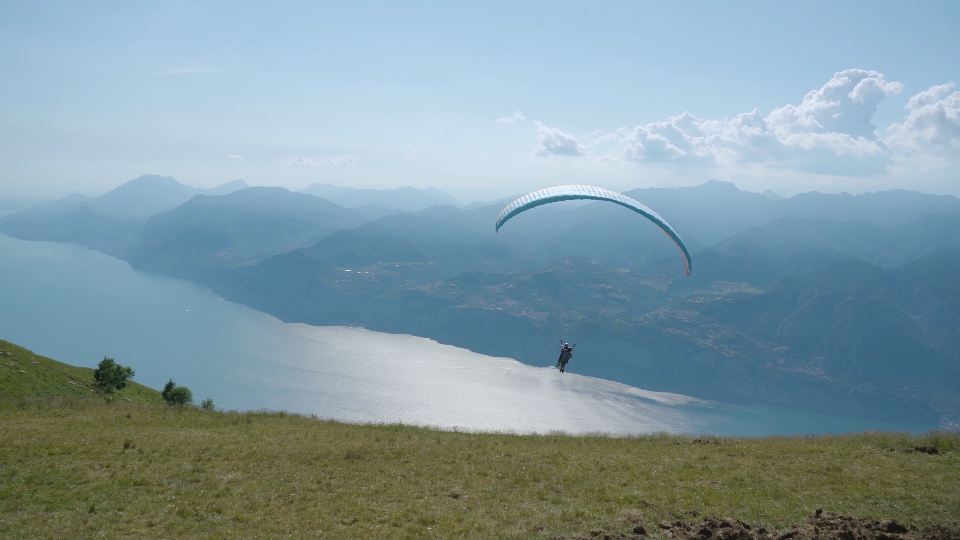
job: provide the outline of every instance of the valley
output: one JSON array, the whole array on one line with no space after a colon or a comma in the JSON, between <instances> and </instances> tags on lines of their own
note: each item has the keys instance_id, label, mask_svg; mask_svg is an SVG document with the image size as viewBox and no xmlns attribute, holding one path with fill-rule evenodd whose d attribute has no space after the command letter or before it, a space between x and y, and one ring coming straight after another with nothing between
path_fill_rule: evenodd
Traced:
<instances>
[{"instance_id":1,"label":"valley","mask_svg":"<svg viewBox=\"0 0 960 540\"><path fill-rule=\"evenodd\" d=\"M534 366L550 365L559 339L578 343L571 371L644 388L733 403L798 407L821 412L955 425L960 411L960 369L957 334L960 262L960 200L897 190L854 196L810 193L779 200L739 190L729 183L711 181L693 188L639 190L628 194L655 206L673 222L694 253L694 273L687 279L671 245L655 230L623 209L593 204L542 209L516 218L497 235L491 226L501 205L429 206L416 212L400 208L364 215L361 209L374 207L357 191L350 210L314 196L273 188L249 188L222 195L199 194L172 209L145 217L139 231L120 241L104 235L79 243L121 257L140 269L197 281L223 297L289 321L321 326L356 325L378 331L417 335L491 356L506 356ZM62 240L44 224L66 218L49 215L51 204L0 218L0 231L30 239ZM423 192L424 205L436 200L436 192ZM372 193L369 201L383 203L383 197Z\"/></svg>"}]
</instances>

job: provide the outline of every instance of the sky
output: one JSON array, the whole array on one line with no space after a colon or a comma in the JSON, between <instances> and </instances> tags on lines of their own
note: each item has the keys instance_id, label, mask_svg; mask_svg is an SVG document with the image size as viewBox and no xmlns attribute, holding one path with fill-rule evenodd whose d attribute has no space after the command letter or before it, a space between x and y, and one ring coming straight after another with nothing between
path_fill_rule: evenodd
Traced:
<instances>
[{"instance_id":1,"label":"sky","mask_svg":"<svg viewBox=\"0 0 960 540\"><path fill-rule=\"evenodd\" d=\"M315 182L363 188L439 187L465 202L494 199L554 185L589 184L617 190L694 185L713 177L759 193L767 188L785 196L808 191L857 193L897 188L960 196L960 11L960 2L515 2L24 2L5 0L0 13L0 197L56 198L75 192L96 196L142 174L162 174L196 187L212 187L234 179L297 190Z\"/></svg>"}]
</instances>

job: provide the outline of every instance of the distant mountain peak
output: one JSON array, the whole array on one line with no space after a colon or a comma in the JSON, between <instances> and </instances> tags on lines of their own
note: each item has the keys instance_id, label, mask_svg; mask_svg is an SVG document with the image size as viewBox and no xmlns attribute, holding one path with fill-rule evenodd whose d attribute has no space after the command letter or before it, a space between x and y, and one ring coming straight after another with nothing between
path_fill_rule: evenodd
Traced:
<instances>
[{"instance_id":1,"label":"distant mountain peak","mask_svg":"<svg viewBox=\"0 0 960 540\"><path fill-rule=\"evenodd\" d=\"M405 211L416 212L432 206L449 205L456 207L463 206L459 202L448 194L434 187L429 187L421 189L411 186L405 186L393 189L357 189L325 184L314 183L306 188L297 191L323 198L349 209L370 205L386 209L391 208Z\"/></svg>"},{"instance_id":2,"label":"distant mountain peak","mask_svg":"<svg viewBox=\"0 0 960 540\"><path fill-rule=\"evenodd\" d=\"M97 198L103 200L134 193L138 194L157 193L183 193L192 192L194 188L181 183L172 177L148 174L142 175L111 190Z\"/></svg>"},{"instance_id":3,"label":"distant mountain peak","mask_svg":"<svg viewBox=\"0 0 960 540\"><path fill-rule=\"evenodd\" d=\"M197 193L211 195L225 195L251 187L246 182L240 179L236 179L216 187L207 189L196 189Z\"/></svg>"},{"instance_id":4,"label":"distant mountain peak","mask_svg":"<svg viewBox=\"0 0 960 540\"><path fill-rule=\"evenodd\" d=\"M780 196L770 189L766 189L766 190L762 192L762 195L771 200L776 201L782 200L786 198Z\"/></svg>"},{"instance_id":5,"label":"distant mountain peak","mask_svg":"<svg viewBox=\"0 0 960 540\"><path fill-rule=\"evenodd\" d=\"M329 199L340 194L354 190L352 187L339 186L328 183L313 183L305 188L295 191L323 198Z\"/></svg>"},{"instance_id":6,"label":"distant mountain peak","mask_svg":"<svg viewBox=\"0 0 960 540\"><path fill-rule=\"evenodd\" d=\"M223 184L214 189L218 189L230 186L231 187L238 187L239 190L244 188L251 187L244 180L240 179L236 179Z\"/></svg>"},{"instance_id":7,"label":"distant mountain peak","mask_svg":"<svg viewBox=\"0 0 960 540\"><path fill-rule=\"evenodd\" d=\"M711 178L704 183L698 186L692 186L695 188L702 188L721 189L727 191L741 191L734 183L725 181L721 181Z\"/></svg>"},{"instance_id":8,"label":"distant mountain peak","mask_svg":"<svg viewBox=\"0 0 960 540\"><path fill-rule=\"evenodd\" d=\"M110 191L115 191L122 188L153 186L165 186L182 185L175 178L168 176L163 176L152 174L144 174L119 186Z\"/></svg>"}]
</instances>

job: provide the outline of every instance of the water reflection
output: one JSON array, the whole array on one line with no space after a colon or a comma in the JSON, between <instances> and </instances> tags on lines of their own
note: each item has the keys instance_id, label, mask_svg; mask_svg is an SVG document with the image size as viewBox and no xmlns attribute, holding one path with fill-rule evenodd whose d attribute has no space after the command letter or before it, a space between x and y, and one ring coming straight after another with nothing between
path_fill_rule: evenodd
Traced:
<instances>
[{"instance_id":1,"label":"water reflection","mask_svg":"<svg viewBox=\"0 0 960 540\"><path fill-rule=\"evenodd\" d=\"M733 406L672 394L647 391L604 380L557 372L553 367L531 367L507 358L493 358L414 336L385 334L354 328L286 324L270 316L224 300L192 283L132 270L126 263L84 248L63 244L20 241L0 234L0 337L70 364L94 366L105 354L137 369L136 381L159 389L168 378L191 388L198 400L208 396L227 409L274 409L357 422L399 422L477 430L599 432L628 434L658 431L748 435L832 432L871 429L927 429L923 426L826 416L772 407Z\"/></svg>"}]
</instances>

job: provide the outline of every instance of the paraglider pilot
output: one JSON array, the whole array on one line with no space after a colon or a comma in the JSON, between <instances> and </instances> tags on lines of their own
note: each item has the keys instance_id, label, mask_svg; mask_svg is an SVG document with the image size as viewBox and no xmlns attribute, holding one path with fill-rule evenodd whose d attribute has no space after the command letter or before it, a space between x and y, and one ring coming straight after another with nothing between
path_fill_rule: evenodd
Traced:
<instances>
[{"instance_id":1,"label":"paraglider pilot","mask_svg":"<svg viewBox=\"0 0 960 540\"><path fill-rule=\"evenodd\" d=\"M568 362L572 356L572 347L568 343L564 343L561 348L560 355L557 365L560 367L560 371L561 373L565 372L565 367Z\"/></svg>"}]
</instances>

